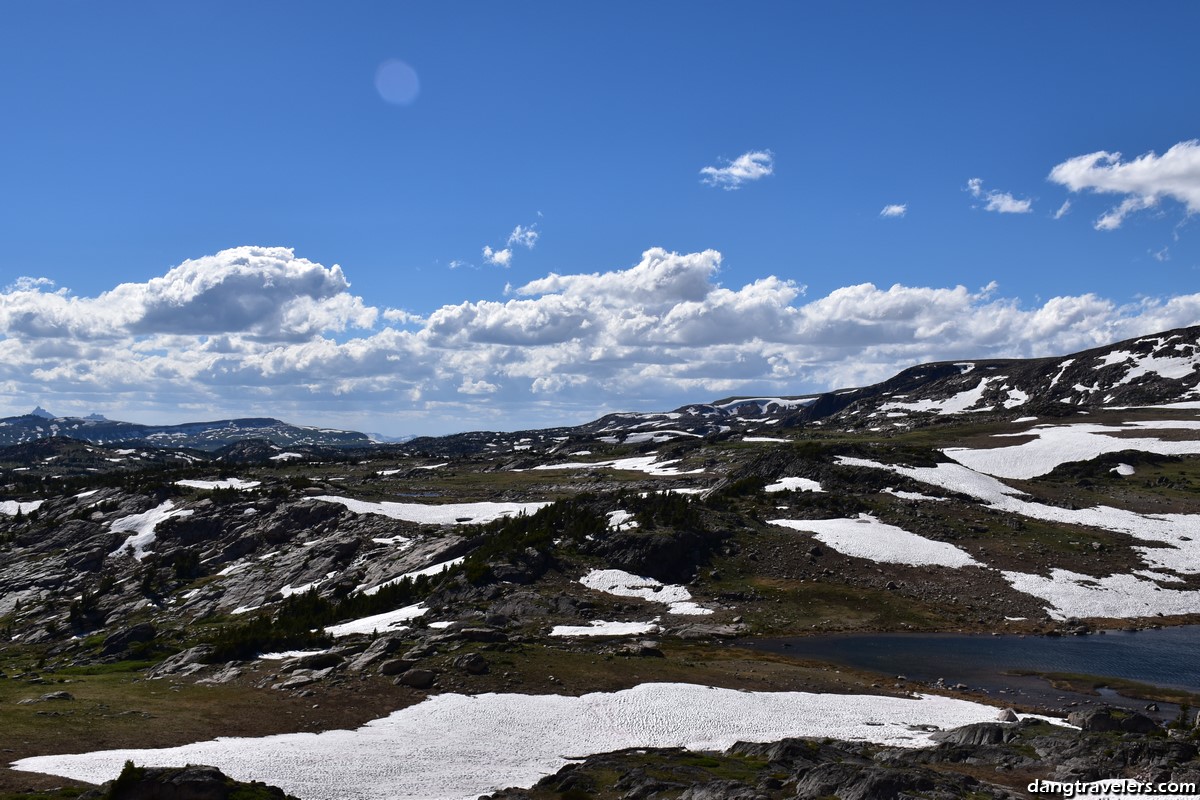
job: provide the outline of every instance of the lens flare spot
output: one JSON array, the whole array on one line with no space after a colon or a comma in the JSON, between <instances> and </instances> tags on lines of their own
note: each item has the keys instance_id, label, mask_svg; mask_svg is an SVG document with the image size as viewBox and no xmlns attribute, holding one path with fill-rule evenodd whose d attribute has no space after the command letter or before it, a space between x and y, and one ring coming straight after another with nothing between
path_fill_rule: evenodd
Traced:
<instances>
[{"instance_id":1,"label":"lens flare spot","mask_svg":"<svg viewBox=\"0 0 1200 800\"><path fill-rule=\"evenodd\" d=\"M383 100L391 104L408 106L412 104L420 93L420 85L417 73L408 63L398 59L390 59L383 62L377 70L375 78L376 89Z\"/></svg>"}]
</instances>

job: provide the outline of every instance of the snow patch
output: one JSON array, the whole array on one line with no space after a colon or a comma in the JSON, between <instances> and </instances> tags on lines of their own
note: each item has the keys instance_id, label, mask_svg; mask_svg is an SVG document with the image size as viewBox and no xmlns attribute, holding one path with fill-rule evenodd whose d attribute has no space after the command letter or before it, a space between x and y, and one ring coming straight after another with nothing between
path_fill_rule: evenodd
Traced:
<instances>
[{"instance_id":1,"label":"snow patch","mask_svg":"<svg viewBox=\"0 0 1200 800\"><path fill-rule=\"evenodd\" d=\"M328 627L324 629L327 634L336 638L357 634L366 634L391 632L403 630L409 627L406 623L426 613L428 609L419 604L415 604L403 608L370 616Z\"/></svg>"},{"instance_id":2,"label":"snow patch","mask_svg":"<svg viewBox=\"0 0 1200 800\"><path fill-rule=\"evenodd\" d=\"M232 478L212 481L194 480L182 480L176 481L176 485L191 488L204 490L227 489L232 489L242 491L255 488L260 485L260 481L244 481L238 478Z\"/></svg>"},{"instance_id":3,"label":"snow patch","mask_svg":"<svg viewBox=\"0 0 1200 800\"><path fill-rule=\"evenodd\" d=\"M442 504L438 505L413 503L385 502L367 502L338 496L322 495L313 499L321 501L341 504L354 513L369 513L421 524L439 525L456 524L478 524L490 522L498 518L532 513L549 504L540 502L524 503L508 503L490 502Z\"/></svg>"},{"instance_id":4,"label":"snow patch","mask_svg":"<svg viewBox=\"0 0 1200 800\"><path fill-rule=\"evenodd\" d=\"M842 554L883 563L893 563L917 566L942 566L956 568L971 566L983 566L966 552L951 544L935 541L882 522L870 514L861 513L857 519L797 520L780 519L768 520L770 524L813 533L815 538Z\"/></svg>"},{"instance_id":5,"label":"snow patch","mask_svg":"<svg viewBox=\"0 0 1200 800\"><path fill-rule=\"evenodd\" d=\"M770 493L786 491L815 492L825 492L819 482L811 479L800 477L785 477L774 483L767 485L763 490Z\"/></svg>"},{"instance_id":6,"label":"snow patch","mask_svg":"<svg viewBox=\"0 0 1200 800\"><path fill-rule=\"evenodd\" d=\"M149 553L148 547L155 541L155 527L166 519L191 515L193 511L189 509L176 509L173 502L168 500L157 507L143 513L123 517L110 523L110 529L114 532L127 532L131 534L117 549L110 553L110 557L116 556L126 551L131 551L134 558L140 561Z\"/></svg>"},{"instance_id":7,"label":"snow patch","mask_svg":"<svg viewBox=\"0 0 1200 800\"><path fill-rule=\"evenodd\" d=\"M595 620L591 621L588 626L555 626L550 635L559 637L612 636L642 635L658 631L657 618L653 621L647 622L614 622Z\"/></svg>"},{"instance_id":8,"label":"snow patch","mask_svg":"<svg viewBox=\"0 0 1200 800\"><path fill-rule=\"evenodd\" d=\"M708 615L714 613L709 609L701 607L694 603L688 590L684 586L664 584L652 578L639 576L617 569L594 570L579 580L587 588L618 596L638 598L668 605L668 613L683 615Z\"/></svg>"}]
</instances>

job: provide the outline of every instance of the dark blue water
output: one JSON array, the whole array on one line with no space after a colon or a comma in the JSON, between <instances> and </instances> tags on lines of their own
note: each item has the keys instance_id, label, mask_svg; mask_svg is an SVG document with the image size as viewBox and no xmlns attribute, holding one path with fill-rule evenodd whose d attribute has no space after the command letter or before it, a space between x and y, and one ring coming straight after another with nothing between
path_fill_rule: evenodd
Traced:
<instances>
[{"instance_id":1,"label":"dark blue water","mask_svg":"<svg viewBox=\"0 0 1200 800\"><path fill-rule=\"evenodd\" d=\"M957 634L892 634L815 636L761 641L753 647L803 659L824 661L929 683L941 678L948 684L961 683L993 693L1012 694L1015 700L1053 705L1079 701L1079 697L1051 688L1043 681L1009 674L1020 671L1077 673L1116 678L1200 693L1200 626L1184 626L1131 632L1111 631L1101 634L1059 637Z\"/></svg>"}]
</instances>

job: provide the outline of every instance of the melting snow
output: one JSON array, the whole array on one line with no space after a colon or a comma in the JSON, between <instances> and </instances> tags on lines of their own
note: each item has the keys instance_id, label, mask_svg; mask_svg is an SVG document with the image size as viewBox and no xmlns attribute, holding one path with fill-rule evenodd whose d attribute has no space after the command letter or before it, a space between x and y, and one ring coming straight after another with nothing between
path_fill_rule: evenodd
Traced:
<instances>
[{"instance_id":1,"label":"melting snow","mask_svg":"<svg viewBox=\"0 0 1200 800\"><path fill-rule=\"evenodd\" d=\"M551 632L551 636L566 637L599 636L615 636L638 635L656 632L659 628L656 620L648 622L612 622L596 620L592 621L586 626L555 626Z\"/></svg>"},{"instance_id":2,"label":"melting snow","mask_svg":"<svg viewBox=\"0 0 1200 800\"><path fill-rule=\"evenodd\" d=\"M948 490L965 494L988 504L996 510L1047 521L1086 526L1127 534L1139 539L1161 543L1166 546L1132 546L1149 565L1185 574L1200 573L1200 515L1178 514L1138 514L1127 510L1105 506L1082 509L1067 509L1025 500L1020 497L1023 493L990 476L979 473L957 464L939 464L934 467L913 467L883 464L866 459L839 456L837 462L845 465L871 467L887 470Z\"/></svg>"},{"instance_id":3,"label":"melting snow","mask_svg":"<svg viewBox=\"0 0 1200 800\"><path fill-rule=\"evenodd\" d=\"M548 504L540 502L524 503L507 503L487 502L434 505L430 504L387 502L368 502L337 496L323 495L313 498L322 501L342 504L352 512L379 514L390 518L425 524L477 524L489 522L499 518L535 512Z\"/></svg>"},{"instance_id":4,"label":"melting snow","mask_svg":"<svg viewBox=\"0 0 1200 800\"><path fill-rule=\"evenodd\" d=\"M132 534L109 556L116 556L127 550L131 550L134 558L140 561L148 554L148 547L155 541L155 529L158 524L173 517L189 516L194 512L189 509L175 509L173 502L168 500L157 507L141 514L130 515L113 521L110 525L110 530L117 532L128 532Z\"/></svg>"},{"instance_id":5,"label":"melting snow","mask_svg":"<svg viewBox=\"0 0 1200 800\"><path fill-rule=\"evenodd\" d=\"M409 627L406 623L426 613L428 609L419 604L416 604L392 611L370 616L324 628L326 633L336 638L357 634L371 634L375 632L381 633L402 630Z\"/></svg>"},{"instance_id":6,"label":"melting snow","mask_svg":"<svg viewBox=\"0 0 1200 800\"><path fill-rule=\"evenodd\" d=\"M712 615L712 610L701 607L691 601L691 595L684 586L664 584L654 579L635 575L615 568L606 570L594 570L580 579L580 583L589 588L618 596L640 598L646 600L668 604L668 613L682 615Z\"/></svg>"},{"instance_id":7,"label":"melting snow","mask_svg":"<svg viewBox=\"0 0 1200 800\"><path fill-rule=\"evenodd\" d=\"M9 501L0 501L0 514L14 516L19 513L23 515L37 509L45 502L41 500L22 502L7 500Z\"/></svg>"},{"instance_id":8,"label":"melting snow","mask_svg":"<svg viewBox=\"0 0 1200 800\"><path fill-rule=\"evenodd\" d=\"M903 698L863 695L739 691L688 684L650 683L619 692L586 694L580 697L514 694L436 695L355 730L286 734L260 738L227 738L159 750L115 750L76 755L41 756L17 761L15 768L101 783L118 774L127 759L148 767L194 763L213 764L236 779L265 781L308 800L426 800L433 798L472 798L509 786L529 786L578 757L634 747L683 747L694 750L724 750L738 741L769 742L788 737L826 737L912 748L932 745L929 731L994 720L996 707L937 695Z\"/></svg>"},{"instance_id":9,"label":"melting snow","mask_svg":"<svg viewBox=\"0 0 1200 800\"><path fill-rule=\"evenodd\" d=\"M1049 577L1032 574L1006 571L1002 573L1007 581L1017 590L1040 598L1050 603L1050 616L1061 621L1070 617L1101 617L1120 618L1149 617L1157 614L1178 615L1200 613L1200 592L1163 589L1151 580L1145 580L1133 575L1112 575L1100 578L1055 568Z\"/></svg>"},{"instance_id":10,"label":"melting snow","mask_svg":"<svg viewBox=\"0 0 1200 800\"><path fill-rule=\"evenodd\" d=\"M880 411L899 410L934 412L944 414L963 413L969 410L980 411L989 409L970 409L980 401L989 384L994 381L1001 380L1000 375L981 378L979 383L973 388L941 400L936 400L925 398L912 403L890 402L880 405Z\"/></svg>"},{"instance_id":11,"label":"melting snow","mask_svg":"<svg viewBox=\"0 0 1200 800\"><path fill-rule=\"evenodd\" d=\"M984 449L950 448L942 451L956 461L976 471L1003 478L1027 479L1046 474L1062 463L1090 460L1105 453L1126 450L1137 450L1165 455L1200 454L1200 440L1168 441L1155 438L1130 438L1108 435L1138 429L1200 429L1200 421L1190 420L1168 421L1146 421L1117 426L1088 423L1038 426L1019 435L1036 435L1036 439L1022 444Z\"/></svg>"},{"instance_id":12,"label":"melting snow","mask_svg":"<svg viewBox=\"0 0 1200 800\"><path fill-rule=\"evenodd\" d=\"M398 583L406 579L414 579L419 577L439 574L444 571L463 562L466 557L460 557L437 563L430 566L400 575L376 585L360 589L364 595L373 595L378 593L381 589Z\"/></svg>"},{"instance_id":13,"label":"melting snow","mask_svg":"<svg viewBox=\"0 0 1200 800\"><path fill-rule=\"evenodd\" d=\"M225 479L213 481L191 480L182 480L176 481L176 485L204 490L224 489L247 490L260 486L260 481L244 481L238 478Z\"/></svg>"},{"instance_id":14,"label":"melting snow","mask_svg":"<svg viewBox=\"0 0 1200 800\"><path fill-rule=\"evenodd\" d=\"M957 568L982 565L961 549L950 544L932 540L881 522L874 516L863 513L856 519L798 520L777 519L768 521L772 524L813 533L815 538L837 551L847 555L884 563L894 563L918 566L931 565Z\"/></svg>"},{"instance_id":15,"label":"melting snow","mask_svg":"<svg viewBox=\"0 0 1200 800\"><path fill-rule=\"evenodd\" d=\"M1110 471L1115 472L1119 475L1124 476L1129 476L1134 475L1136 471L1132 465L1121 463L1110 469Z\"/></svg>"},{"instance_id":16,"label":"melting snow","mask_svg":"<svg viewBox=\"0 0 1200 800\"><path fill-rule=\"evenodd\" d=\"M617 510L608 513L608 528L611 530L620 530L623 528L637 528L638 524L632 513L624 510Z\"/></svg>"},{"instance_id":17,"label":"melting snow","mask_svg":"<svg viewBox=\"0 0 1200 800\"><path fill-rule=\"evenodd\" d=\"M652 455L606 461L592 462L574 462L540 465L531 468L535 470L583 469L593 469L604 468L620 470L640 471L655 476L671 476L702 473L703 469L683 471L669 465L678 463L678 459L669 461L658 462L656 455Z\"/></svg>"},{"instance_id":18,"label":"melting snow","mask_svg":"<svg viewBox=\"0 0 1200 800\"><path fill-rule=\"evenodd\" d=\"M784 477L778 481L764 487L764 491L769 492L795 491L806 492L824 492L819 482L811 479L800 477Z\"/></svg>"},{"instance_id":19,"label":"melting snow","mask_svg":"<svg viewBox=\"0 0 1200 800\"><path fill-rule=\"evenodd\" d=\"M261 660L283 660L312 655L318 655L330 652L328 649L319 649L317 650L297 650L273 652L260 654L257 658Z\"/></svg>"},{"instance_id":20,"label":"melting snow","mask_svg":"<svg viewBox=\"0 0 1200 800\"><path fill-rule=\"evenodd\" d=\"M881 491L883 493L892 495L902 499L911 500L934 501L944 501L948 498L926 495L921 493L899 490L889 487Z\"/></svg>"}]
</instances>

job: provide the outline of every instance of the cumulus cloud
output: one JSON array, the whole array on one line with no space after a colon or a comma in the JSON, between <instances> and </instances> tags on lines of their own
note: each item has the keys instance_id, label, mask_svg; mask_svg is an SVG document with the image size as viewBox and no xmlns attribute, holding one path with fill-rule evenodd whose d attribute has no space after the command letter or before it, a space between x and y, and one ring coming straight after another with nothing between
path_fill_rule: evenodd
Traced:
<instances>
[{"instance_id":1,"label":"cumulus cloud","mask_svg":"<svg viewBox=\"0 0 1200 800\"><path fill-rule=\"evenodd\" d=\"M517 246L532 250L535 246L540 235L536 224L525 226L518 224L509 235L504 248L494 248L488 244L483 247L482 254L485 263L506 268L511 266L514 254L513 248ZM455 261L450 264L452 269L463 266L462 262Z\"/></svg>"},{"instance_id":2,"label":"cumulus cloud","mask_svg":"<svg viewBox=\"0 0 1200 800\"><path fill-rule=\"evenodd\" d=\"M512 258L513 254L511 248L495 250L490 246L485 245L482 251L483 258L486 263L507 268L511 265Z\"/></svg>"},{"instance_id":3,"label":"cumulus cloud","mask_svg":"<svg viewBox=\"0 0 1200 800\"><path fill-rule=\"evenodd\" d=\"M509 236L506 243L510 247L516 245L522 246L528 249L533 249L538 239L539 235L535 224L527 227L517 225Z\"/></svg>"},{"instance_id":4,"label":"cumulus cloud","mask_svg":"<svg viewBox=\"0 0 1200 800\"><path fill-rule=\"evenodd\" d=\"M1099 230L1112 230L1120 227L1129 215L1137 211L1155 207L1166 197L1184 204L1188 214L1200 213L1200 139L1177 143L1160 156L1152 151L1126 162L1119 152L1100 151L1071 158L1057 165L1051 170L1048 179L1075 192L1087 191L1125 196L1120 203L1099 217L1093 225Z\"/></svg>"},{"instance_id":5,"label":"cumulus cloud","mask_svg":"<svg viewBox=\"0 0 1200 800\"><path fill-rule=\"evenodd\" d=\"M722 166L707 166L701 169L702 183L728 190L737 190L744 184L772 175L774 170L774 157L770 150L747 152Z\"/></svg>"},{"instance_id":6,"label":"cumulus cloud","mask_svg":"<svg viewBox=\"0 0 1200 800\"><path fill-rule=\"evenodd\" d=\"M1093 294L1057 297L1030 308L1002 295L994 283L980 288L858 284L809 299L799 283L768 275L740 286L722 286L719 252L676 253L653 247L630 266L587 274L551 274L515 287L504 301L481 299L446 305L422 316L398 309L374 309L352 294L342 270L309 262L282 248L239 248L185 263L143 284L123 284L91 299L34 281L0 291L0 404L23 412L34 397L65 414L98 411L117 418L198 418L258 414L372 430L427 431L543 426L585 421L611 409L667 408L730 394L792 394L873 382L915 363L946 359L1053 355L1200 321L1200 293L1122 305ZM248 298L234 310L216 308L240 293ZM172 320L161 309L169 307L196 319Z\"/></svg>"},{"instance_id":7,"label":"cumulus cloud","mask_svg":"<svg viewBox=\"0 0 1200 800\"><path fill-rule=\"evenodd\" d=\"M1054 220L1062 219L1069 211L1071 207L1071 200L1066 200L1053 215Z\"/></svg>"},{"instance_id":8,"label":"cumulus cloud","mask_svg":"<svg viewBox=\"0 0 1200 800\"><path fill-rule=\"evenodd\" d=\"M1000 213L1028 213L1032 211L1032 201L1028 199L1018 199L1010 193L993 190L984 190L982 178L970 178L967 183L967 189L974 198L985 201L984 210Z\"/></svg>"},{"instance_id":9,"label":"cumulus cloud","mask_svg":"<svg viewBox=\"0 0 1200 800\"><path fill-rule=\"evenodd\" d=\"M880 211L880 216L886 218L898 218L906 216L907 204L888 204Z\"/></svg>"}]
</instances>

